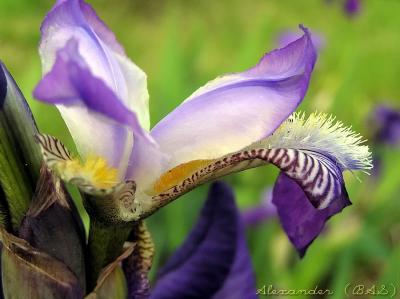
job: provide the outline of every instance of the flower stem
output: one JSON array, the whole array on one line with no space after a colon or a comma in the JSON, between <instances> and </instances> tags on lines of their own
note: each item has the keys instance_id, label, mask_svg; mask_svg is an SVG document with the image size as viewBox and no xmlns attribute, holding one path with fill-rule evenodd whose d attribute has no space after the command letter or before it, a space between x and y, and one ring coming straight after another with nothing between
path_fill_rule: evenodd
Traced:
<instances>
[{"instance_id":1,"label":"flower stem","mask_svg":"<svg viewBox=\"0 0 400 299\"><path fill-rule=\"evenodd\" d=\"M102 269L117 258L122 252L124 242L128 239L128 237L134 226L132 223L126 223L118 225L106 224L91 217L89 234L88 247L87 272L87 285L88 291L93 290L96 285L96 282Z\"/></svg>"}]
</instances>

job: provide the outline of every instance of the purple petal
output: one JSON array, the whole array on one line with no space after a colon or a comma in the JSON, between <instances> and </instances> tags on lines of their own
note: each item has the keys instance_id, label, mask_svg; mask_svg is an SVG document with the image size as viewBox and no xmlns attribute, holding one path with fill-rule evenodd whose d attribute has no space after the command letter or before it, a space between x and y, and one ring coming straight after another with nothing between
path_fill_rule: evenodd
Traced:
<instances>
[{"instance_id":1,"label":"purple petal","mask_svg":"<svg viewBox=\"0 0 400 299\"><path fill-rule=\"evenodd\" d=\"M281 173L278 178L273 191L273 202L277 209L281 224L288 237L298 251L301 257L304 255L308 247L324 228L325 223L329 218L338 213L344 208L351 204L343 182L341 196L332 202L327 208L320 210L313 207L303 190L296 182L285 174Z\"/></svg>"},{"instance_id":2,"label":"purple petal","mask_svg":"<svg viewBox=\"0 0 400 299\"><path fill-rule=\"evenodd\" d=\"M81 155L86 156L90 154L96 154L106 158L111 165L124 171L123 166L126 162L130 153L126 149L132 146L132 141L129 142L129 132L126 126L135 123L135 115L122 104L111 89L106 86L102 80L94 76L87 67L78 51L78 43L74 40L70 40L63 49L59 51L56 61L52 69L39 83L34 91L34 96L42 101L53 104L59 104L59 109L68 127ZM109 116L109 120L102 115Z\"/></svg>"},{"instance_id":3,"label":"purple petal","mask_svg":"<svg viewBox=\"0 0 400 299\"><path fill-rule=\"evenodd\" d=\"M350 16L353 16L359 12L360 10L361 5L360 0L345 0L344 7L345 12Z\"/></svg>"},{"instance_id":4,"label":"purple petal","mask_svg":"<svg viewBox=\"0 0 400 299\"><path fill-rule=\"evenodd\" d=\"M212 298L216 299L235 298L256 298L255 281L240 219L231 190L225 185L221 183L215 183L211 188L209 195L197 224L182 246L173 255L160 273L160 278L150 298L156 299L167 298L177 299L182 298Z\"/></svg>"},{"instance_id":5,"label":"purple petal","mask_svg":"<svg viewBox=\"0 0 400 299\"><path fill-rule=\"evenodd\" d=\"M206 85L198 90L165 118L150 133L159 144L163 152L171 155L170 168L182 163L198 159L206 159L217 158L240 149L271 134L297 107L305 95L316 58L316 53L307 30L303 28L304 32L303 37L284 48L267 53L256 66L244 72L222 76Z\"/></svg>"},{"instance_id":6,"label":"purple petal","mask_svg":"<svg viewBox=\"0 0 400 299\"><path fill-rule=\"evenodd\" d=\"M106 85L112 90L123 103L138 115L139 121L144 128L148 130L149 126L148 95L147 91L146 74L134 64L125 56L123 48L116 40L115 36L101 20L97 16L94 10L82 0L62 0L57 2L53 8L48 14L42 24L41 29L42 36L39 50L42 58L43 73L49 72L54 64L58 50L63 48L69 40L74 39L79 43L79 52L91 72L97 77L103 80Z\"/></svg>"},{"instance_id":7,"label":"purple petal","mask_svg":"<svg viewBox=\"0 0 400 299\"><path fill-rule=\"evenodd\" d=\"M158 161L157 158L160 154L150 136L142 129L134 112L130 111L107 85L90 71L80 54L77 43L73 38L58 53L56 61L52 69L39 83L34 92L34 96L42 101L57 105L66 123L77 146L79 153L84 156L95 154L106 158L109 163L120 170L122 180L125 176L129 159L132 154L132 144L136 153L142 153L135 155L136 163L142 165L141 159L145 159L143 152L153 152L153 161ZM132 134L136 137L132 141Z\"/></svg>"},{"instance_id":8,"label":"purple petal","mask_svg":"<svg viewBox=\"0 0 400 299\"><path fill-rule=\"evenodd\" d=\"M301 34L297 32L288 30L284 31L280 34L279 35L277 39L277 44L280 48L284 47L293 42L301 37ZM325 46L326 42L324 37L321 34L313 32L312 34L311 32L311 38L312 42L316 49L318 51L322 50Z\"/></svg>"},{"instance_id":9,"label":"purple petal","mask_svg":"<svg viewBox=\"0 0 400 299\"><path fill-rule=\"evenodd\" d=\"M374 124L373 125L377 126L377 131L375 137L376 142L386 144L393 146L397 146L400 145L400 111L394 109L387 106L380 105L376 108L374 112L373 119Z\"/></svg>"},{"instance_id":10,"label":"purple petal","mask_svg":"<svg viewBox=\"0 0 400 299\"><path fill-rule=\"evenodd\" d=\"M59 0L47 16L41 27L42 37L40 47L44 75L43 79L38 85L34 93L35 97L47 103L56 104L70 131L81 155L96 154L106 158L109 163L120 170L121 179L125 178L126 171L132 151L133 142L148 145L155 154L159 153L154 142L145 131L149 129L148 98L146 75L125 56L123 48L116 40L115 36L97 16L94 10L82 0ZM135 137L133 141L131 129ZM137 149L140 153L144 151Z\"/></svg>"},{"instance_id":11,"label":"purple petal","mask_svg":"<svg viewBox=\"0 0 400 299\"><path fill-rule=\"evenodd\" d=\"M272 190L268 189L263 196L260 204L243 211L241 214L243 222L245 226L255 226L261 224L266 221L276 216L276 209L272 202Z\"/></svg>"}]
</instances>

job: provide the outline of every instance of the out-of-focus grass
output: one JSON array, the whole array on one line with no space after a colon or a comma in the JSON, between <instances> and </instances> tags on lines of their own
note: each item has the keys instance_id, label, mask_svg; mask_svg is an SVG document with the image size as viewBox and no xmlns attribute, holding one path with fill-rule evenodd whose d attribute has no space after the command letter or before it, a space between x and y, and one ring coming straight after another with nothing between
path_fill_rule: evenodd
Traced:
<instances>
[{"instance_id":1,"label":"out-of-focus grass","mask_svg":"<svg viewBox=\"0 0 400 299\"><path fill-rule=\"evenodd\" d=\"M227 0L221 1L164 1L92 0L91 3L116 34L131 58L148 73L153 125L198 87L222 73L242 70L255 64L263 53L276 47L276 38L279 32L286 29L296 30L300 22L326 38L326 46L320 53L309 91L300 109L310 112L317 110L332 113L368 138L371 133L365 119L375 104L384 101L400 109L400 61L399 56L400 0L365 0L360 15L351 19L343 14L341 1L306 0L254 1ZM250 246L259 285L270 284L284 288L329 288L335 291L334 298L343 298L345 285L349 283L395 283L399 288L400 276L400 224L399 220L400 204L398 199L400 177L398 171L400 164L399 152L392 149L385 149L382 179L375 181L361 174L361 183L351 175L346 175L348 190L354 205L332 219L325 233L316 240L303 260L299 260L283 233L277 221L272 221L248 232ZM40 77L40 63L37 51L40 21L53 3L47 0L0 0L0 57L9 68L28 99L41 129L62 139L71 149L73 145L65 127L54 109L34 101L30 93ZM156 268L181 242L193 223L205 197L207 185L178 200L158 213L149 221L157 245ZM225 180L234 185L240 207L252 205L258 201L264 188L273 184L277 171L270 166L231 176Z\"/></svg>"}]
</instances>

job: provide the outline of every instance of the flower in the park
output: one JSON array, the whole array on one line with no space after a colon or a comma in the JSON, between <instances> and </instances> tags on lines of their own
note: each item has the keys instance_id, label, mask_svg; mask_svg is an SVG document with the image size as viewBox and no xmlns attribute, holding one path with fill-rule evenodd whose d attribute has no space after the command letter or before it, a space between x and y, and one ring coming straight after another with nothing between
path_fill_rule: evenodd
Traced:
<instances>
[{"instance_id":1,"label":"flower in the park","mask_svg":"<svg viewBox=\"0 0 400 299\"><path fill-rule=\"evenodd\" d=\"M371 168L371 154L362 137L326 113L307 114L295 111L306 95L317 56L308 28L301 26L301 36L281 48L265 54L258 63L244 71L220 76L197 90L151 129L146 74L128 58L115 36L84 0L58 0L42 23L39 50L44 74L33 93L36 99L57 107L69 130L77 148L78 156L74 156L57 138L38 132L29 109L14 81L2 64L0 71L0 238L2 245L2 280L5 298L51 298L96 298L255 298L255 282L242 228L242 218L238 212L230 189L221 183L213 184L198 224L183 245L172 257L161 271L152 291L147 277L151 266L154 247L144 220L161 208L198 186L239 171L270 164L279 168L280 174L272 190L272 200L284 230L301 255L322 230L326 221L350 203L343 176L344 171L366 171ZM85 235L82 222L64 183L68 183L78 188L90 220L89 237Z\"/></svg>"}]
</instances>

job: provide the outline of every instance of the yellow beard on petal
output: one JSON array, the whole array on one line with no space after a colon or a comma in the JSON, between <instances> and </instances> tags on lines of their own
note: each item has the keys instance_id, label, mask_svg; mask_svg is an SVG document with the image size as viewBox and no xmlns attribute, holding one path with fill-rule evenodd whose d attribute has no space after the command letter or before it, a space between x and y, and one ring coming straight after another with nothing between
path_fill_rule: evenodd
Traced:
<instances>
[{"instance_id":1,"label":"yellow beard on petal","mask_svg":"<svg viewBox=\"0 0 400 299\"><path fill-rule=\"evenodd\" d=\"M75 179L83 179L87 183L98 189L107 189L113 187L119 183L118 177L118 173L117 169L110 167L105 159L101 157L90 155L83 163L76 159L61 161L56 164L55 167L57 171L62 177L64 180L69 181Z\"/></svg>"},{"instance_id":2,"label":"yellow beard on petal","mask_svg":"<svg viewBox=\"0 0 400 299\"><path fill-rule=\"evenodd\" d=\"M212 160L194 160L189 162L181 164L171 169L162 175L156 182L153 187L155 193L157 194L169 189L174 186L180 183L184 179L188 177L195 172L200 169L205 167L205 166L209 165Z\"/></svg>"}]
</instances>

